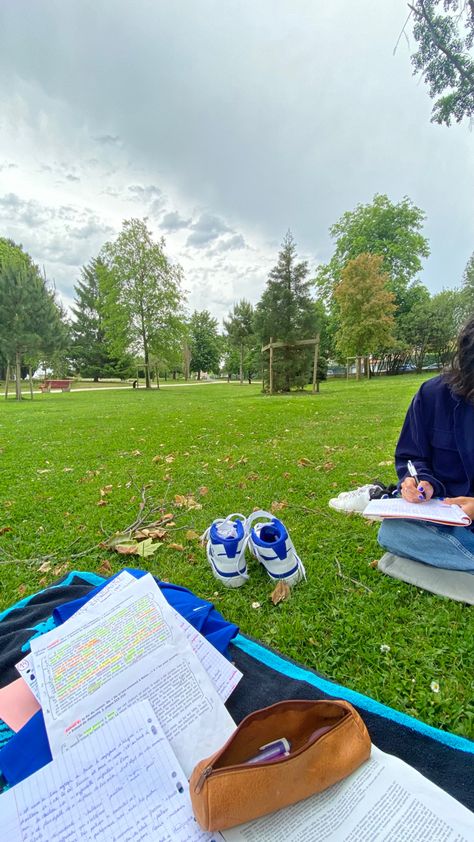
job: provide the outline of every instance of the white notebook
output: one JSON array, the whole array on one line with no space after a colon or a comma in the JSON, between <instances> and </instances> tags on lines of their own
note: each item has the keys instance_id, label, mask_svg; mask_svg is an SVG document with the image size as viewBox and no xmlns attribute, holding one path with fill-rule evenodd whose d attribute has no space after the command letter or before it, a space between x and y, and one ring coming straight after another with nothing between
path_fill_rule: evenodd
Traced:
<instances>
[{"instance_id":1,"label":"white notebook","mask_svg":"<svg viewBox=\"0 0 474 842\"><path fill-rule=\"evenodd\" d=\"M363 515L367 517L392 518L408 518L434 522L442 524L460 526L469 526L472 521L460 506L453 504L448 504L438 499L433 499L419 503L410 503L400 498L372 499L363 511Z\"/></svg>"}]
</instances>

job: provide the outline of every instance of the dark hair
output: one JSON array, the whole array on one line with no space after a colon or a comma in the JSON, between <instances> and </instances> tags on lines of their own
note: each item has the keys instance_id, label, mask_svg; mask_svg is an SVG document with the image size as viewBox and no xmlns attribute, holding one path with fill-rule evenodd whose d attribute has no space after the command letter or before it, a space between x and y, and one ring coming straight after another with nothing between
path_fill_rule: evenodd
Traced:
<instances>
[{"instance_id":1,"label":"dark hair","mask_svg":"<svg viewBox=\"0 0 474 842\"><path fill-rule=\"evenodd\" d=\"M456 350L451 367L444 376L454 393L462 397L467 401L474 403L474 315L465 323L458 336Z\"/></svg>"}]
</instances>

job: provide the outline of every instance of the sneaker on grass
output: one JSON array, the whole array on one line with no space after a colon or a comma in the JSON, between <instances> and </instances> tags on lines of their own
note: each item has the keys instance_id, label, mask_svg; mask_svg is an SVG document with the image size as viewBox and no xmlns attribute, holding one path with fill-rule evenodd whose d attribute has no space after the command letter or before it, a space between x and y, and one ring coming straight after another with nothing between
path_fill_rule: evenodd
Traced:
<instances>
[{"instance_id":1,"label":"sneaker on grass","mask_svg":"<svg viewBox=\"0 0 474 842\"><path fill-rule=\"evenodd\" d=\"M246 529L248 536L249 549L255 557L265 568L270 578L276 582L283 580L291 587L301 580L306 578L305 569L297 553L285 527L281 521L268 512L260 510L250 515L246 522Z\"/></svg>"},{"instance_id":2,"label":"sneaker on grass","mask_svg":"<svg viewBox=\"0 0 474 842\"><path fill-rule=\"evenodd\" d=\"M382 483L375 483L365 485L348 492L341 492L337 497L330 499L328 505L337 511L345 513L362 513L371 499L381 491L386 490Z\"/></svg>"},{"instance_id":3,"label":"sneaker on grass","mask_svg":"<svg viewBox=\"0 0 474 842\"><path fill-rule=\"evenodd\" d=\"M248 579L247 568L245 558L245 550L247 542L246 517L239 513L234 513L224 518L216 519L201 537L203 541L207 539L206 550L208 559L215 577L227 587L241 587Z\"/></svg>"}]
</instances>

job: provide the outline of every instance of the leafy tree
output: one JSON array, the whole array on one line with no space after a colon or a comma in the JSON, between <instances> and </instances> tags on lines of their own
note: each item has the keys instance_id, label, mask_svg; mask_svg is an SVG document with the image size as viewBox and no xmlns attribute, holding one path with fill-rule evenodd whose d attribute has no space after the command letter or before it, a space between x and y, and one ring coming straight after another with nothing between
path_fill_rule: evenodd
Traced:
<instances>
[{"instance_id":1,"label":"leafy tree","mask_svg":"<svg viewBox=\"0 0 474 842\"><path fill-rule=\"evenodd\" d=\"M106 319L105 324L106 335L112 347L123 347L124 341L129 349L143 356L145 372L146 387L151 389L150 370L150 353L162 342L167 331L172 329L176 317L182 314L183 298L180 267L172 263L165 254L165 243L163 237L155 243L145 220L133 219L123 221L122 230L116 240L105 245L100 256L107 269L101 280L105 298Z\"/></svg>"},{"instance_id":2,"label":"leafy tree","mask_svg":"<svg viewBox=\"0 0 474 842\"><path fill-rule=\"evenodd\" d=\"M224 326L231 346L239 352L239 373L240 383L243 383L244 369L244 359L246 350L252 345L254 337L254 309L250 302L243 299L234 305L233 309L229 315L227 320L224 320Z\"/></svg>"},{"instance_id":3,"label":"leafy tree","mask_svg":"<svg viewBox=\"0 0 474 842\"><path fill-rule=\"evenodd\" d=\"M371 204L359 205L352 211L347 211L330 229L330 233L335 242L334 254L329 263L318 268L316 280L322 296L331 307L333 300L333 292L336 285L340 280L342 271L348 262L361 254L381 255L382 259L381 270L388 274L387 283L389 288L395 295L396 304L399 309L408 288L422 268L421 258L429 256L428 240L420 233L426 215L406 197L400 202L394 205L384 194L376 194Z\"/></svg>"},{"instance_id":4,"label":"leafy tree","mask_svg":"<svg viewBox=\"0 0 474 842\"><path fill-rule=\"evenodd\" d=\"M463 276L462 296L464 313L466 318L474 314L474 251L466 266Z\"/></svg>"},{"instance_id":5,"label":"leafy tree","mask_svg":"<svg viewBox=\"0 0 474 842\"><path fill-rule=\"evenodd\" d=\"M342 356L367 356L393 344L394 313L395 307L393 294L387 288L388 276L383 270L383 259L381 255L361 254L349 261L341 273L341 279L334 291L340 310L340 324L336 338L336 344Z\"/></svg>"},{"instance_id":6,"label":"leafy tree","mask_svg":"<svg viewBox=\"0 0 474 842\"><path fill-rule=\"evenodd\" d=\"M455 290L443 290L432 297L429 317L431 326L431 335L430 350L436 355L439 363L447 363L451 358L456 344L456 340L459 330L464 319L464 314L462 292Z\"/></svg>"},{"instance_id":7,"label":"leafy tree","mask_svg":"<svg viewBox=\"0 0 474 842\"><path fill-rule=\"evenodd\" d=\"M15 245L11 240L0 239L0 350L7 361L15 364L16 398L21 401L21 367L23 362L29 364L38 360L40 355L48 355L65 346L67 334L54 294L48 287L38 268L20 246Z\"/></svg>"},{"instance_id":8,"label":"leafy tree","mask_svg":"<svg viewBox=\"0 0 474 842\"><path fill-rule=\"evenodd\" d=\"M201 372L206 371L218 372L220 367L220 360L222 352L221 341L218 332L218 323L206 309L202 311L194 311L190 319L189 326L189 344L191 355L190 367L191 371L197 372L197 379L201 380Z\"/></svg>"},{"instance_id":9,"label":"leafy tree","mask_svg":"<svg viewBox=\"0 0 474 842\"><path fill-rule=\"evenodd\" d=\"M100 377L127 376L133 372L133 360L124 347L120 356L113 355L107 341L105 326L105 295L99 279L107 270L100 258L95 258L81 269L81 279L75 286L76 300L72 310L74 317L72 328L72 343L71 356L83 377L92 377L96 383Z\"/></svg>"},{"instance_id":10,"label":"leafy tree","mask_svg":"<svg viewBox=\"0 0 474 842\"><path fill-rule=\"evenodd\" d=\"M308 279L308 266L306 261L297 262L296 243L289 231L283 241L277 264L270 272L265 289L256 308L255 325L262 344L267 344L271 337L276 340L288 343L315 337L318 325L317 315L313 299L310 293L311 283ZM298 348L283 348L274 354L274 372L273 383L276 391L289 391L292 386L303 387L310 380L313 349Z\"/></svg>"},{"instance_id":11,"label":"leafy tree","mask_svg":"<svg viewBox=\"0 0 474 842\"><path fill-rule=\"evenodd\" d=\"M413 33L419 49L411 56L414 74L421 73L429 89L429 96L435 100L432 111L432 122L449 126L452 119L459 123L465 117L472 118L474 114L474 58L472 54L474 39L474 0L414 0L408 4L414 19Z\"/></svg>"}]
</instances>

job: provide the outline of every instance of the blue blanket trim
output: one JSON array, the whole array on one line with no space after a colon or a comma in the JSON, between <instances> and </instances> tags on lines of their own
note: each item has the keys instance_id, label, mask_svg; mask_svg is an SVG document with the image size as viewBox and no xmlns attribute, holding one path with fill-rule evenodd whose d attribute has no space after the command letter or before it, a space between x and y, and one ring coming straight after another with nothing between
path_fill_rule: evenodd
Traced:
<instances>
[{"instance_id":1,"label":"blue blanket trim","mask_svg":"<svg viewBox=\"0 0 474 842\"><path fill-rule=\"evenodd\" d=\"M418 732L450 747L467 753L474 754L474 743L463 737L438 729L355 691L325 679L306 669L283 658L242 635L238 634L231 642L252 657L274 670L293 679L306 682L316 687L327 694L341 698L358 707L394 721L401 725Z\"/></svg>"},{"instance_id":2,"label":"blue blanket trim","mask_svg":"<svg viewBox=\"0 0 474 842\"><path fill-rule=\"evenodd\" d=\"M75 577L81 578L93 586L97 586L103 584L104 578L93 573L81 571L72 571L58 584L48 586L48 590L53 588L62 587L72 584ZM21 600L0 613L0 622L14 610L24 607L34 598L44 593L44 589Z\"/></svg>"}]
</instances>

